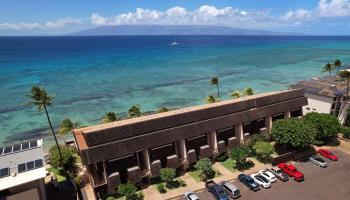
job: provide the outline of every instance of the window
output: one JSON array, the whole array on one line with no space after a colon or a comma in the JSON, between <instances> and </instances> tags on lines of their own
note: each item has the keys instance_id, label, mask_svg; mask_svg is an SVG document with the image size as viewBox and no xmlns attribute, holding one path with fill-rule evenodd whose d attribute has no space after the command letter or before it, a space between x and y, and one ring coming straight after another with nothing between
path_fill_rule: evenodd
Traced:
<instances>
[{"instance_id":1,"label":"window","mask_svg":"<svg viewBox=\"0 0 350 200\"><path fill-rule=\"evenodd\" d=\"M13 148L13 152L16 152L21 150L21 144L16 144L18 145L14 145Z\"/></svg>"},{"instance_id":2,"label":"window","mask_svg":"<svg viewBox=\"0 0 350 200\"><path fill-rule=\"evenodd\" d=\"M18 166L18 173L21 173L26 171L26 164L24 163L20 164Z\"/></svg>"},{"instance_id":3,"label":"window","mask_svg":"<svg viewBox=\"0 0 350 200\"><path fill-rule=\"evenodd\" d=\"M29 142L26 142L22 144L22 150L25 150L29 148Z\"/></svg>"},{"instance_id":4,"label":"window","mask_svg":"<svg viewBox=\"0 0 350 200\"><path fill-rule=\"evenodd\" d=\"M310 108L308 107L306 107L306 110L310 110Z\"/></svg>"},{"instance_id":5,"label":"window","mask_svg":"<svg viewBox=\"0 0 350 200\"><path fill-rule=\"evenodd\" d=\"M44 167L43 166L43 160L41 159L36 160L34 161L35 167L36 168Z\"/></svg>"},{"instance_id":6,"label":"window","mask_svg":"<svg viewBox=\"0 0 350 200\"><path fill-rule=\"evenodd\" d=\"M28 171L34 169L34 161L31 161L26 163L27 169Z\"/></svg>"},{"instance_id":7,"label":"window","mask_svg":"<svg viewBox=\"0 0 350 200\"><path fill-rule=\"evenodd\" d=\"M10 172L9 168L4 168L0 170L0 178L6 177L9 176L9 172Z\"/></svg>"}]
</instances>

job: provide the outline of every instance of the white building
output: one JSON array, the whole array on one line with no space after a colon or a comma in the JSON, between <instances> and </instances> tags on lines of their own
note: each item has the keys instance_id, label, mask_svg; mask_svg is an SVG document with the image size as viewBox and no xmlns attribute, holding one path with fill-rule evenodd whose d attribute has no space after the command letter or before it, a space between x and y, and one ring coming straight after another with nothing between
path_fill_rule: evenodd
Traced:
<instances>
[{"instance_id":1,"label":"white building","mask_svg":"<svg viewBox=\"0 0 350 200\"><path fill-rule=\"evenodd\" d=\"M9 200L46 200L45 181L46 172L44 160L43 144L43 140L33 140L35 141L26 142L19 144L4 147L0 147L0 200L4 199Z\"/></svg>"},{"instance_id":2,"label":"white building","mask_svg":"<svg viewBox=\"0 0 350 200\"><path fill-rule=\"evenodd\" d=\"M346 81L342 81L334 77L326 77L324 78L314 78L310 80L306 80L300 81L296 84L291 86L293 88L301 88L305 90L305 95L308 99L308 105L303 107L303 113L304 115L308 113L313 112L332 114L338 117L341 124L343 124L346 122L348 113L347 111L349 108L349 103L346 99Z\"/></svg>"}]
</instances>

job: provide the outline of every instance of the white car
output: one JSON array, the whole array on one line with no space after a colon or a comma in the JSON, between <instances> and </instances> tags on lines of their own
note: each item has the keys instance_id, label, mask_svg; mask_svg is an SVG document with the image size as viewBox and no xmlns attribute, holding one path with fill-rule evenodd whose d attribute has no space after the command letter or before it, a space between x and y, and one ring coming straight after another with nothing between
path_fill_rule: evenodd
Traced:
<instances>
[{"instance_id":1,"label":"white car","mask_svg":"<svg viewBox=\"0 0 350 200\"><path fill-rule=\"evenodd\" d=\"M265 170L261 170L257 173L259 174L266 178L267 179L272 183L276 182L277 180L276 176L272 173L269 171Z\"/></svg>"},{"instance_id":2,"label":"white car","mask_svg":"<svg viewBox=\"0 0 350 200\"><path fill-rule=\"evenodd\" d=\"M309 161L310 159L310 162L314 163L314 164L319 166L323 168L327 167L327 165L326 161L325 161L321 158L317 156L310 156Z\"/></svg>"},{"instance_id":3,"label":"white car","mask_svg":"<svg viewBox=\"0 0 350 200\"><path fill-rule=\"evenodd\" d=\"M199 200L199 197L192 191L188 191L184 193L184 196L186 200Z\"/></svg>"},{"instance_id":4,"label":"white car","mask_svg":"<svg viewBox=\"0 0 350 200\"><path fill-rule=\"evenodd\" d=\"M261 186L265 188L270 188L271 186L271 185L270 181L261 175L257 173L255 174L251 174L250 177L253 178L256 183Z\"/></svg>"}]
</instances>

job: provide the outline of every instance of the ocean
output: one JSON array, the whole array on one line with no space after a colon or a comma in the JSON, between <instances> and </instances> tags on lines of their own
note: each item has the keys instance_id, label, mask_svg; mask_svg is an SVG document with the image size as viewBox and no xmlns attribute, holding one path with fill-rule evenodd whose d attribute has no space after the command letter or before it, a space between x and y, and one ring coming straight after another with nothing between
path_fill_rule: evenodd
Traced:
<instances>
[{"instance_id":1,"label":"ocean","mask_svg":"<svg viewBox=\"0 0 350 200\"><path fill-rule=\"evenodd\" d=\"M135 104L139 104L143 113L157 110L161 107L176 108L204 104L206 96L216 92L216 88L208 84L211 77L218 76L220 80L220 88L222 99L230 99L229 91L242 90L247 87L252 87L256 93L285 89L296 81L322 75L320 68L327 63L339 59L345 64L350 64L350 37L276 36L177 36L178 46L171 46L175 36L117 36L113 37L0 37L0 144L4 145L30 139L44 137L50 141L51 137L44 113L38 113L36 109L24 105L28 93L33 85L44 86L55 98L53 105L48 108L56 130L61 121L67 117L79 122L82 126L100 123L102 116L107 112L114 111L120 116L126 116L128 108Z\"/></svg>"}]
</instances>

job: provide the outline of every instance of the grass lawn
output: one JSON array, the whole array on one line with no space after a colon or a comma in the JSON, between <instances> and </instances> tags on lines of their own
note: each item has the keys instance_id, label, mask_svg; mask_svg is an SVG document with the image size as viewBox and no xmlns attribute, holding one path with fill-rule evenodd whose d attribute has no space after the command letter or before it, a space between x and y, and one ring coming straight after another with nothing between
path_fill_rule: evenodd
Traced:
<instances>
[{"instance_id":1,"label":"grass lawn","mask_svg":"<svg viewBox=\"0 0 350 200\"><path fill-rule=\"evenodd\" d=\"M59 170L53 167L51 167L46 170L49 172L55 173L54 174L57 178L57 182L61 182L66 180L66 177L65 177L61 175L60 176Z\"/></svg>"},{"instance_id":2,"label":"grass lawn","mask_svg":"<svg viewBox=\"0 0 350 200\"><path fill-rule=\"evenodd\" d=\"M199 176L200 172L200 170L191 170L189 173L189 174L196 182L200 182L201 180ZM220 176L221 176L220 172L214 169L215 173L215 177L213 178Z\"/></svg>"},{"instance_id":3,"label":"grass lawn","mask_svg":"<svg viewBox=\"0 0 350 200\"><path fill-rule=\"evenodd\" d=\"M232 172L238 171L237 170L235 167L234 169L235 165L235 161L229 158L230 159L225 160L227 161L221 162L221 163L224 167Z\"/></svg>"}]
</instances>

